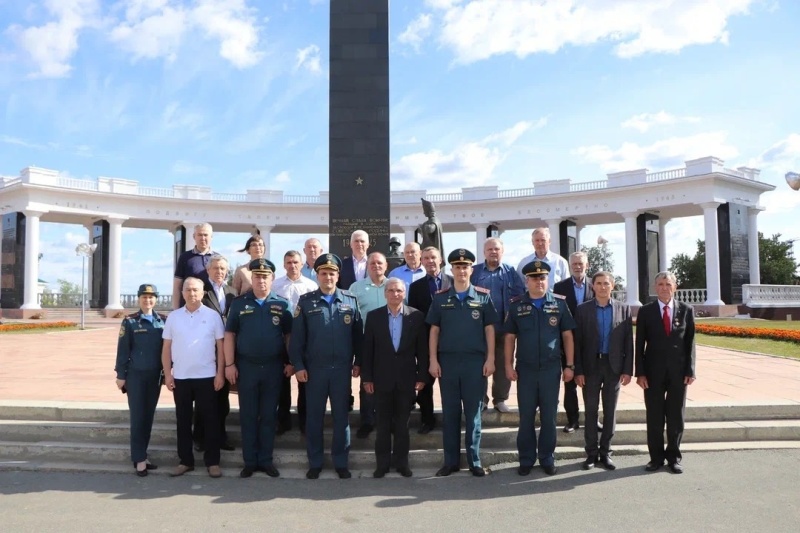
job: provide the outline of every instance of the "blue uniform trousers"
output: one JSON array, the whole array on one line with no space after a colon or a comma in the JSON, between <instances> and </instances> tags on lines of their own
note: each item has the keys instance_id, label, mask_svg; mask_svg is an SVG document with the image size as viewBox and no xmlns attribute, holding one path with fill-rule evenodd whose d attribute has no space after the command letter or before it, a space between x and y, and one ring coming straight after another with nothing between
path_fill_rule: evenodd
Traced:
<instances>
[{"instance_id":1,"label":"blue uniform trousers","mask_svg":"<svg viewBox=\"0 0 800 533\"><path fill-rule=\"evenodd\" d=\"M306 430L307 452L310 468L322 468L324 460L324 440L323 436L324 422L327 401L330 400L333 423L333 436L331 452L334 468L347 468L350 445L349 406L351 383L351 367L333 368L313 367L308 370L308 380L306 384Z\"/></svg>"},{"instance_id":2,"label":"blue uniform trousers","mask_svg":"<svg viewBox=\"0 0 800 533\"><path fill-rule=\"evenodd\" d=\"M517 388L517 394L520 418L517 442L520 466L532 466L536 463L537 455L537 439L535 427L535 419L537 407L540 413L541 426L538 441L538 458L541 466L549 466L554 464L554 452L556 445L556 421L561 374L560 365L550 369L540 370L519 365L516 369L518 375Z\"/></svg>"},{"instance_id":3,"label":"blue uniform trousers","mask_svg":"<svg viewBox=\"0 0 800 533\"><path fill-rule=\"evenodd\" d=\"M127 372L125 386L127 390L127 397L130 414L130 437L131 459L134 464L147 460L147 449L149 445L156 407L161 391L161 369L141 370L130 368Z\"/></svg>"},{"instance_id":4,"label":"blue uniform trousers","mask_svg":"<svg viewBox=\"0 0 800 533\"><path fill-rule=\"evenodd\" d=\"M477 354L440 353L439 362L441 367L440 390L442 402L444 462L446 466L460 466L460 436L462 405L466 424L465 439L465 446L469 467L481 466L480 451L482 406L487 384L487 378L483 376L484 356Z\"/></svg>"},{"instance_id":5,"label":"blue uniform trousers","mask_svg":"<svg viewBox=\"0 0 800 533\"><path fill-rule=\"evenodd\" d=\"M280 360L272 361L266 364L259 364L240 359L237 363L238 375L238 387L243 460L246 467L265 467L273 464L273 456L276 422L276 414L281 388L284 367Z\"/></svg>"}]
</instances>

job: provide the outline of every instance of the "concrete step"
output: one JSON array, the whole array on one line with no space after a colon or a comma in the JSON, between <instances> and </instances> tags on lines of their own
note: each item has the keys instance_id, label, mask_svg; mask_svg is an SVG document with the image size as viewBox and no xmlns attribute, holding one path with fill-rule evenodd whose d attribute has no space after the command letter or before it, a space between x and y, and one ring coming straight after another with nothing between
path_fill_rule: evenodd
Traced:
<instances>
[{"instance_id":1,"label":"concrete step","mask_svg":"<svg viewBox=\"0 0 800 533\"><path fill-rule=\"evenodd\" d=\"M21 443L0 441L0 471L9 470L132 473L128 447L123 445L87 447L84 443ZM800 441L733 441L718 443L682 443L683 454L716 451L732 451L762 449L800 449ZM307 467L305 452L278 451L275 455L275 463L284 478L303 478ZM431 477L441 465L442 450L411 451L410 465L416 477ZM484 466L496 471L517 468L517 454L515 449L484 449L480 455ZM150 448L150 460L161 467L157 470L151 471L151 475L167 475L178 462L174 449L160 446ZM370 477L375 467L374 454L367 451L351 451L349 465L355 477ZM222 452L221 463L224 477L237 477L242 465L240 452ZM585 456L583 449L578 447L559 447L556 451L556 459L559 466L583 460ZM642 455L642 466L647 460L647 449L645 445L620 445L614 447L614 456ZM202 454L195 453L196 470L186 475L207 477L202 461ZM327 456L321 479L333 479L337 477ZM462 451L462 468L467 468ZM399 477L395 472L389 476Z\"/></svg>"},{"instance_id":2,"label":"concrete step","mask_svg":"<svg viewBox=\"0 0 800 533\"><path fill-rule=\"evenodd\" d=\"M127 423L84 422L51 422L16 420L0 420L0 433L5 441L33 442L82 442L94 445L127 444L129 437L129 427ZM687 422L683 442L715 442L761 440L800 440L800 419L780 420L747 420L733 421ZM485 427L482 432L482 446L488 448L516 448L517 427ZM613 443L621 445L633 445L646 442L646 425L639 423L617 425ZM175 424L165 423L154 424L150 444L167 446L174 449L177 445ZM441 447L442 431L438 428L426 435L420 435L411 430L411 449L428 450ZM305 438L299 431L295 430L276 437L276 448L282 450L305 450ZM559 430L557 436L559 446L583 446L585 432L581 429L569 435ZM356 438L354 427L351 431L351 449L368 451L374 449L374 432L366 439ZM229 442L239 447L241 442L239 426L228 425ZM330 441L332 433L329 428L325 432L326 441Z\"/></svg>"},{"instance_id":3,"label":"concrete step","mask_svg":"<svg viewBox=\"0 0 800 533\"><path fill-rule=\"evenodd\" d=\"M128 407L125 403L23 401L5 400L0 402L0 419L11 420L71 421L119 423L128 423ZM715 404L695 404L686 406L686 421L778 420L783 419L800 419L800 402L787 402L782 404L757 404L747 403ZM484 427L516 427L519 422L519 415L517 411L501 414L491 408L484 412L482 418ZM621 424L645 422L645 410L642 404L618 406L617 421ZM173 423L175 419L174 407L167 406L156 409L156 423ZM233 408L227 420L229 425L238 425L238 408ZM359 415L357 410L350 413L350 423L352 427L359 427ZM414 410L411 415L410 425L416 428L419 424L419 410ZM557 424L562 427L566 422L566 416L560 407ZM442 413L437 409L437 419Z\"/></svg>"}]
</instances>

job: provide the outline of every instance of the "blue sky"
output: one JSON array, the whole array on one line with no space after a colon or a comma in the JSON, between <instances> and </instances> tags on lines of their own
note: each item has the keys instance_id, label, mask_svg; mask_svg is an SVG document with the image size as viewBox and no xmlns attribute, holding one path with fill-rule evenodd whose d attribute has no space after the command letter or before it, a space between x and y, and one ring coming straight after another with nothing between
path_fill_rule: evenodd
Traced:
<instances>
[{"instance_id":1,"label":"blue sky","mask_svg":"<svg viewBox=\"0 0 800 533\"><path fill-rule=\"evenodd\" d=\"M392 188L449 191L486 183L514 189L545 179L599 180L608 172L646 167L653 171L681 167L684 160L715 154L731 168L744 165L762 169L761 179L778 187L762 197L761 230L800 239L795 220L800 198L784 184L783 173L800 168L800 122L797 26L800 21L799 2L767 0L394 0L390 11ZM0 0L0 174L15 175L28 164L57 170L76 178L112 176L137 180L143 185L200 184L222 193L274 187L295 195L327 190L328 0L36 0ZM144 279L168 287L171 277L171 235L165 231L124 230L123 292L131 292ZM81 227L44 223L41 277L53 283L59 277L80 281L80 264L72 249L86 237ZM695 239L703 237L698 218L670 222L668 253L693 252ZM584 229L583 242L592 243L601 232L611 242L619 272L625 276L622 224ZM513 264L530 251L529 232L506 232L506 259ZM246 258L236 252L247 235L216 234L214 246L238 264ZM303 235L273 235L271 257L278 260L286 249L302 247ZM454 234L446 245L475 247L473 234Z\"/></svg>"}]
</instances>

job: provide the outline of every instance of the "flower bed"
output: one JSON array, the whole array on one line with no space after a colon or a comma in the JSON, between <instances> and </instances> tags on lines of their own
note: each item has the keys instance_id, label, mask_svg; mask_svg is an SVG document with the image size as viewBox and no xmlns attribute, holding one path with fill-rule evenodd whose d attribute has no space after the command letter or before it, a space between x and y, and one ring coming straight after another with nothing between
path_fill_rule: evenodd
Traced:
<instances>
[{"instance_id":1,"label":"flower bed","mask_svg":"<svg viewBox=\"0 0 800 533\"><path fill-rule=\"evenodd\" d=\"M20 323L0 324L0 332L9 331L40 330L65 328L76 327L78 323L65 321L60 321L58 322L28 323Z\"/></svg>"},{"instance_id":2,"label":"flower bed","mask_svg":"<svg viewBox=\"0 0 800 533\"><path fill-rule=\"evenodd\" d=\"M709 335L765 339L772 340L800 343L800 331L796 330L791 330L760 328L725 326L700 324L696 324L696 332Z\"/></svg>"}]
</instances>

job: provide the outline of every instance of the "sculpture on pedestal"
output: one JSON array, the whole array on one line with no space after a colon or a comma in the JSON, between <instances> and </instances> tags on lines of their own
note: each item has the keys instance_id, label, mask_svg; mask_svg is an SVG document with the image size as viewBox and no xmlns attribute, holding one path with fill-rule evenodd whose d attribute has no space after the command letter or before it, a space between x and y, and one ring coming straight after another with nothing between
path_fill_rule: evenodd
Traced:
<instances>
[{"instance_id":1,"label":"sculpture on pedestal","mask_svg":"<svg viewBox=\"0 0 800 533\"><path fill-rule=\"evenodd\" d=\"M442 258L447 257L443 248L442 233L442 227L436 216L434 204L424 199L421 199L424 214L428 219L418 227L422 237L421 249L423 249L429 246L434 246L440 251Z\"/></svg>"}]
</instances>

